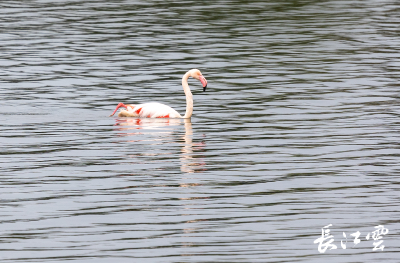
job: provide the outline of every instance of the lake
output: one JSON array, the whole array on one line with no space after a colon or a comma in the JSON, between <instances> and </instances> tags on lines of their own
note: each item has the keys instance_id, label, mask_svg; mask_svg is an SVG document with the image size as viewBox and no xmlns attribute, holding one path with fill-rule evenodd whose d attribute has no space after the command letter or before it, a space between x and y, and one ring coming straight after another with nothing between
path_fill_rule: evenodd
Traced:
<instances>
[{"instance_id":1,"label":"lake","mask_svg":"<svg viewBox=\"0 0 400 263\"><path fill-rule=\"evenodd\" d=\"M1 169L0 258L2 263L21 262L371 262L398 262L400 222L400 114L399 85L400 73L399 2L366 0L298 1L149 1L119 0L105 1L5 0L0 3L0 117ZM193 68L199 68L209 83L205 93L199 81L189 79L194 99L194 113L190 120L109 117L119 102L135 104L156 101L170 106L183 115L186 105L181 83L182 74Z\"/></svg>"}]
</instances>

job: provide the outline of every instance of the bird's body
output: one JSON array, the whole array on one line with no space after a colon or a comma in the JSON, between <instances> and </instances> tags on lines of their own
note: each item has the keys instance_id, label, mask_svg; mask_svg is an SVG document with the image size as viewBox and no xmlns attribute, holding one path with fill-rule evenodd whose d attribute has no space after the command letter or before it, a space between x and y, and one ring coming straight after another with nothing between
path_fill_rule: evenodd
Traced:
<instances>
[{"instance_id":1,"label":"bird's body","mask_svg":"<svg viewBox=\"0 0 400 263\"><path fill-rule=\"evenodd\" d=\"M159 103L154 102L135 105L119 103L115 110L110 116L113 116L120 107L124 107L126 109L120 111L118 115L120 117L130 117L153 118L189 118L192 116L193 108L193 98L192 94L188 85L188 78L192 77L198 80L202 83L203 87L203 91L205 91L207 86L207 82L198 69L192 69L187 72L182 78L182 84L186 97L186 102L187 106L185 115L181 116L177 111L166 105Z\"/></svg>"},{"instance_id":2,"label":"bird's body","mask_svg":"<svg viewBox=\"0 0 400 263\"><path fill-rule=\"evenodd\" d=\"M119 114L118 116L121 117L130 117L153 118L182 118L182 116L176 111L170 107L164 104L153 102L149 102L151 103L147 103L136 105L125 105L127 106L126 110L122 110Z\"/></svg>"}]
</instances>

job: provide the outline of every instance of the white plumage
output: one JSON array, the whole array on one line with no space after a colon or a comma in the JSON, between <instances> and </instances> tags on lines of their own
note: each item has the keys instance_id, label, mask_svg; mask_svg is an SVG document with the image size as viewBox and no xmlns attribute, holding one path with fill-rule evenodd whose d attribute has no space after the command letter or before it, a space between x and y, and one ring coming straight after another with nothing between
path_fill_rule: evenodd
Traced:
<instances>
[{"instance_id":1,"label":"white plumage","mask_svg":"<svg viewBox=\"0 0 400 263\"><path fill-rule=\"evenodd\" d=\"M153 102L149 103L147 103L136 105L125 105L128 106L127 110L121 111L119 115L117 116L124 117L132 117L155 118L182 118L182 116L176 111L170 107L164 104Z\"/></svg>"},{"instance_id":2,"label":"white plumage","mask_svg":"<svg viewBox=\"0 0 400 263\"><path fill-rule=\"evenodd\" d=\"M154 118L191 118L193 111L193 97L188 84L188 78L191 77L198 80L202 83L203 87L203 91L205 91L207 86L207 80L202 76L201 72L197 69L192 69L187 72L182 78L182 86L186 96L186 111L184 116L182 116L176 111L170 107L166 105L159 103L154 102L134 105L119 103L115 110L110 116L113 116L120 107L123 107L127 110L121 110L118 115L120 117L131 117Z\"/></svg>"}]
</instances>

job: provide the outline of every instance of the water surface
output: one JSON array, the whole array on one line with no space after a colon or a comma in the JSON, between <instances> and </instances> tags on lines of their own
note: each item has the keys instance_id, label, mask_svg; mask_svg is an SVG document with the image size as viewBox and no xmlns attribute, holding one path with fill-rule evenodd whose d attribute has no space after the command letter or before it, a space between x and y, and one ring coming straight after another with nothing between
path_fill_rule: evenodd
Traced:
<instances>
[{"instance_id":1,"label":"water surface","mask_svg":"<svg viewBox=\"0 0 400 263\"><path fill-rule=\"evenodd\" d=\"M399 102L399 4L395 1L196 1L168 3L164 1L6 1L0 3L0 117L1 167L0 258L2 262L168 262L367 262L398 262L399 246L400 107ZM184 114L185 99L180 83L182 75L191 68L199 68L208 81L208 92L202 93L201 84L194 80L189 82L194 95L194 115L190 121L167 119L156 120L108 117L118 103L162 102ZM337 249L320 253L314 241L321 236L321 228L329 224ZM384 250L372 251L374 240L366 238L380 224L390 231L383 238ZM350 234L360 230L361 243L355 245ZM347 234L347 250L342 249L343 231Z\"/></svg>"}]
</instances>

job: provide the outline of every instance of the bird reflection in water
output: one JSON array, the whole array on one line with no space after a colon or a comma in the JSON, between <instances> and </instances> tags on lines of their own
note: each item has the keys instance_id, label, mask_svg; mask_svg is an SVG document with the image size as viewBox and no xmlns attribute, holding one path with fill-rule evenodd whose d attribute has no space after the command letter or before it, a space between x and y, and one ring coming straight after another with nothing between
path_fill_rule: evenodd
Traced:
<instances>
[{"instance_id":1,"label":"bird reflection in water","mask_svg":"<svg viewBox=\"0 0 400 263\"><path fill-rule=\"evenodd\" d=\"M190 119L158 118L117 118L116 121L117 130L120 131L119 136L124 137L130 137L140 135L150 135L155 137L150 139L158 144L178 143L182 145L179 155L180 157L181 171L185 173L193 173L206 170L204 159L196 153L201 151L204 149L205 145L204 141L197 143L193 143L193 133L192 124ZM178 128L182 127L182 123L186 133L181 137L177 132ZM153 153L141 153L142 156L145 155L155 156L160 155L160 157L166 153ZM126 142L140 142L144 140L149 140L149 138L144 139L138 137L138 139L129 140ZM182 187L189 187L192 185L182 185ZM178 154L176 153L169 152L166 154Z\"/></svg>"},{"instance_id":2,"label":"bird reflection in water","mask_svg":"<svg viewBox=\"0 0 400 263\"><path fill-rule=\"evenodd\" d=\"M197 143L193 143L192 138L193 140L193 135L192 124L190 119L184 119L185 134L183 137L185 143L181 150L182 154L180 159L181 161L181 171L187 173L193 173L196 171L205 171L204 167L205 165L204 160L200 163L198 158L194 158L194 150L198 151L204 149L205 145L204 141Z\"/></svg>"},{"instance_id":3,"label":"bird reflection in water","mask_svg":"<svg viewBox=\"0 0 400 263\"><path fill-rule=\"evenodd\" d=\"M194 173L204 171L206 164L201 153L204 151L205 145L204 141L197 143L193 143L193 133L192 124L190 119L172 119L164 118L160 119L152 118L118 118L116 123L120 136L128 136L137 140L130 140L127 142L139 143L150 138L154 144L150 145L151 149L149 149L145 155L149 155L150 159L146 158L146 162L155 160L151 157L156 157L158 162L169 162L171 159L161 159L165 154L175 156L179 156L180 164L180 169L182 173L179 184L174 186L178 188L187 188L189 191L177 191L177 197L180 201L182 216L195 218L186 221L182 230L183 236L190 238L200 230L198 222L205 221L209 219L196 218L196 209L203 203L203 199L209 199L209 196L198 195L196 188L201 185L198 179ZM157 145L177 144L181 145L180 151L170 152L174 147L165 147L169 152L163 151L157 153L151 152ZM170 187L172 186L158 181L152 186L157 187ZM182 242L182 247L191 247L195 244L191 242ZM182 123L185 132L182 137ZM137 158L140 156L131 156L131 158Z\"/></svg>"}]
</instances>

